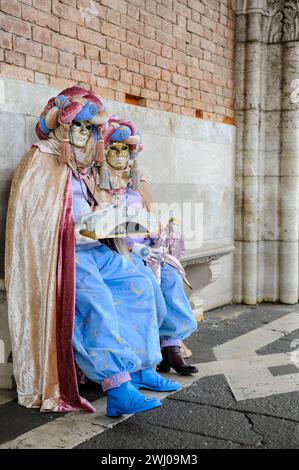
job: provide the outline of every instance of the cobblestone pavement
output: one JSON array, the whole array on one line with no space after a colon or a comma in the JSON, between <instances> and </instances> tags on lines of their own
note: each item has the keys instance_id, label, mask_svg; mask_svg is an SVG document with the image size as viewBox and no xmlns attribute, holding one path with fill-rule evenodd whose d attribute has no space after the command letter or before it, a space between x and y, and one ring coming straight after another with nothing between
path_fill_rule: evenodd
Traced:
<instances>
[{"instance_id":1,"label":"cobblestone pavement","mask_svg":"<svg viewBox=\"0 0 299 470\"><path fill-rule=\"evenodd\" d=\"M96 385L81 388L82 394L97 405L97 415L84 414L43 414L36 410L28 410L17 405L10 394L6 402L2 392L0 399L4 403L0 407L0 443L2 448L49 448L144 449L234 449L242 448L258 449L291 449L299 447L299 337L299 305L262 304L256 307L230 305L207 313L204 322L199 325L199 329L186 343L193 353L192 362L199 365L199 373L195 376L182 379L183 388L176 393L162 395L163 403L162 407L130 417L126 416L119 419L109 419L105 416L105 398Z\"/></svg>"}]
</instances>

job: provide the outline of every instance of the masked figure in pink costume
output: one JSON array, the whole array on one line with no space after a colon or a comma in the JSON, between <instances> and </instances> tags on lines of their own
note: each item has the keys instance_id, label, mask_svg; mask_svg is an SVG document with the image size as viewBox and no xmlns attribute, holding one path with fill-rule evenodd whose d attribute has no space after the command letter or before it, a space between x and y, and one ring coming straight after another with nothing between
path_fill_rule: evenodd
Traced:
<instances>
[{"instance_id":1,"label":"masked figure in pink costume","mask_svg":"<svg viewBox=\"0 0 299 470\"><path fill-rule=\"evenodd\" d=\"M151 279L154 288L158 312L159 330L163 359L158 368L161 372L169 372L171 366L180 374L186 375L198 372L197 368L185 362L181 352L182 340L186 339L197 327L196 321L183 288L184 271L178 259L183 253L184 249L183 239L175 231L176 225L172 219L168 226L154 239L149 237L143 238L130 237L126 239L126 244L131 253L132 258L136 266ZM138 153L143 149L140 133L132 121L126 121L116 117L111 117L103 133L106 151L106 160L102 165L100 186L102 190L102 200L114 204L120 203L131 207L151 209L151 197L145 177L138 169Z\"/></svg>"},{"instance_id":2,"label":"masked figure in pink costume","mask_svg":"<svg viewBox=\"0 0 299 470\"><path fill-rule=\"evenodd\" d=\"M57 97L50 99L41 116L36 128L39 140L23 158L14 175L8 209L6 247L6 284L14 369L19 403L27 407L41 408L41 411L68 411L79 410L94 411L92 405L80 397L76 374L76 363L88 378L100 384L107 393L107 414L111 416L148 410L161 404L155 397L146 397L137 389L142 388L158 391L176 390L179 386L177 382L163 378L154 370L161 359L158 325L157 296L151 279L118 249L110 249L106 244L86 238L75 225L81 214L103 209L101 182L105 176L104 151L102 129L108 117L102 102L91 92L79 87L72 87L61 92ZM112 245L117 248L117 240Z\"/></svg>"}]
</instances>

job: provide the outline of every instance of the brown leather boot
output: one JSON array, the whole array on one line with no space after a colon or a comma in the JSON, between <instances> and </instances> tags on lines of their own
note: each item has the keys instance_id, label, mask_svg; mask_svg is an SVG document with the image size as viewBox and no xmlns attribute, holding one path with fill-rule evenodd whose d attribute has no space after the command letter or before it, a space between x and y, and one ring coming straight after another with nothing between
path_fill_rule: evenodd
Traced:
<instances>
[{"instance_id":1,"label":"brown leather boot","mask_svg":"<svg viewBox=\"0 0 299 470\"><path fill-rule=\"evenodd\" d=\"M162 359L161 363L157 367L158 372L169 372L171 367L178 373L182 375L189 375L198 372L198 369L194 366L188 364L184 359L181 353L181 350L179 346L169 346L162 348Z\"/></svg>"}]
</instances>

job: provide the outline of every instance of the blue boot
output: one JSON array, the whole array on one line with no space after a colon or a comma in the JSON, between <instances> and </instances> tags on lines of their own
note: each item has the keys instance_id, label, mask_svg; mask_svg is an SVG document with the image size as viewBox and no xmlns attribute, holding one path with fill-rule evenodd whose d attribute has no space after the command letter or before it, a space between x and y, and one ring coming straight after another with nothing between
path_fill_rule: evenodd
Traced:
<instances>
[{"instance_id":1,"label":"blue boot","mask_svg":"<svg viewBox=\"0 0 299 470\"><path fill-rule=\"evenodd\" d=\"M170 391L174 391L180 389L180 384L173 380L166 379L157 373L154 369L150 368L146 368L138 371L134 373L131 373L131 377L132 383L137 389L142 388L160 392Z\"/></svg>"},{"instance_id":2,"label":"blue boot","mask_svg":"<svg viewBox=\"0 0 299 470\"><path fill-rule=\"evenodd\" d=\"M161 406L161 401L154 397L147 397L141 393L132 385L131 381L121 383L121 386L107 390L107 416L111 417L118 416L124 414L132 414L149 410L159 406Z\"/></svg>"}]
</instances>

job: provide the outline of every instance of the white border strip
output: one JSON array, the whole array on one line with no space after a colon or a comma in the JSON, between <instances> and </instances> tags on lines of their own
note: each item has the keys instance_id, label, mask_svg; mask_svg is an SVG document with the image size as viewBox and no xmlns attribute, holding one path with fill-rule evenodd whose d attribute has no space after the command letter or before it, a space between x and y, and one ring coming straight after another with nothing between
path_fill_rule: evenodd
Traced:
<instances>
[{"instance_id":1,"label":"white border strip","mask_svg":"<svg viewBox=\"0 0 299 470\"><path fill-rule=\"evenodd\" d=\"M63 417L57 419L25 433L12 440L0 445L0 449L70 449L100 434L108 429L112 428L133 415L124 415L118 418L110 418L106 416L106 404L107 400L105 396L91 404L96 408L96 413L80 412L69 413ZM191 376L180 376L177 374L167 374L167 378L173 378L181 384L180 390L190 385L198 379L202 377L202 374L198 373ZM176 392L165 392L156 394L150 391L142 390L145 395L155 395L161 400Z\"/></svg>"}]
</instances>

